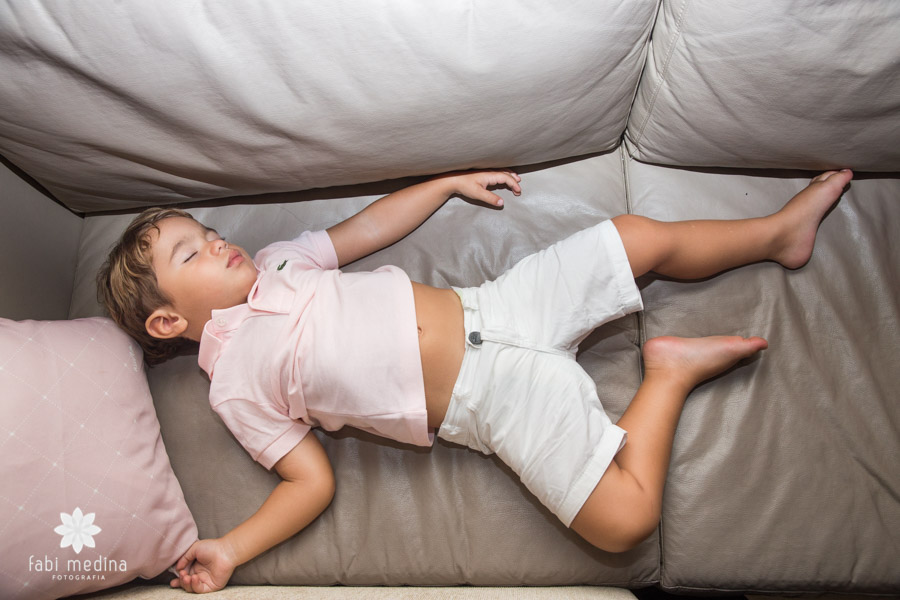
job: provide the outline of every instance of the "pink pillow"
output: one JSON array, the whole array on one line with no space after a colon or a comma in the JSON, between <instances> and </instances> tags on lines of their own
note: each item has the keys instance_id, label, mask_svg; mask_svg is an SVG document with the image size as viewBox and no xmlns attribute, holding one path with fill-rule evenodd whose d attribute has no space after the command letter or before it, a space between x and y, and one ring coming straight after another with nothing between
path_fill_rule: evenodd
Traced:
<instances>
[{"instance_id":1,"label":"pink pillow","mask_svg":"<svg viewBox=\"0 0 900 600\"><path fill-rule=\"evenodd\" d=\"M0 598L53 598L108 588L141 576L149 579L169 568L197 537L197 529L170 465L145 376L140 348L108 319L94 318L68 321L0 321L0 517Z\"/></svg>"}]
</instances>

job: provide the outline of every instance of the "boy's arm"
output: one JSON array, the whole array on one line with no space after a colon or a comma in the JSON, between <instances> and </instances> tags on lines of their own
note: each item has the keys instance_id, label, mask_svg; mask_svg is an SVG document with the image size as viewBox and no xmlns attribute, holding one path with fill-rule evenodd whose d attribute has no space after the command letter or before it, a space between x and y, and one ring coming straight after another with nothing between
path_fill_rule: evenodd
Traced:
<instances>
[{"instance_id":1,"label":"boy's arm","mask_svg":"<svg viewBox=\"0 0 900 600\"><path fill-rule=\"evenodd\" d=\"M181 587L190 592L202 593L215 591L224 588L235 568L295 534L312 522L330 504L334 491L334 478L329 460L317 438L311 432L292 450L275 464L275 468L283 479L255 514L221 538L200 540L194 543L175 565L179 577L171 581L171 587Z\"/></svg>"},{"instance_id":2,"label":"boy's arm","mask_svg":"<svg viewBox=\"0 0 900 600\"><path fill-rule=\"evenodd\" d=\"M502 199L487 189L493 186L506 186L516 194L520 194L519 175L506 171L478 171L446 174L395 192L374 202L357 214L327 230L336 251L339 265L342 266L395 243L418 227L453 195L457 194L498 207L503 205Z\"/></svg>"}]
</instances>

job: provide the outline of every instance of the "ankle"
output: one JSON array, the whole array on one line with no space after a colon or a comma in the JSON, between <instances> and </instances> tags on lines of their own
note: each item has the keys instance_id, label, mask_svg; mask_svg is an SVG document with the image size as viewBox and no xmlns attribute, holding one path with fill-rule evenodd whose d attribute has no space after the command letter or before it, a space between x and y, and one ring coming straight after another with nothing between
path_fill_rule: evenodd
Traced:
<instances>
[{"instance_id":1,"label":"ankle","mask_svg":"<svg viewBox=\"0 0 900 600\"><path fill-rule=\"evenodd\" d=\"M683 369L664 367L649 367L645 365L642 382L642 385L654 388L671 396L678 397L686 397L700 382L687 371Z\"/></svg>"},{"instance_id":2,"label":"ankle","mask_svg":"<svg viewBox=\"0 0 900 600\"><path fill-rule=\"evenodd\" d=\"M785 254L794 246L794 224L790 219L790 215L784 213L784 209L773 214L763 218L767 222L764 231L768 232L768 236L764 238L760 241L760 247L765 249L766 260L772 260L781 264Z\"/></svg>"}]
</instances>

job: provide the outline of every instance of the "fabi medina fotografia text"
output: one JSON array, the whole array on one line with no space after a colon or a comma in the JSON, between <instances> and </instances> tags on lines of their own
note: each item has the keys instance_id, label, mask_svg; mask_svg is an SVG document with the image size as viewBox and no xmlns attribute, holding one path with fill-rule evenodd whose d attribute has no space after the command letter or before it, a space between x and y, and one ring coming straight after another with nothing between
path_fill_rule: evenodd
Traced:
<instances>
[{"instance_id":1,"label":"fabi medina fotografia text","mask_svg":"<svg viewBox=\"0 0 900 600\"><path fill-rule=\"evenodd\" d=\"M95 513L84 514L78 506L71 514L60 513L61 523L53 531L61 536L60 548L71 548L77 557L69 557L29 555L27 568L30 573L43 573L55 580L105 580L108 573L128 571L126 560L111 559L101 554L91 558L77 558L84 547L95 548L94 537L103 530L95 524Z\"/></svg>"}]
</instances>

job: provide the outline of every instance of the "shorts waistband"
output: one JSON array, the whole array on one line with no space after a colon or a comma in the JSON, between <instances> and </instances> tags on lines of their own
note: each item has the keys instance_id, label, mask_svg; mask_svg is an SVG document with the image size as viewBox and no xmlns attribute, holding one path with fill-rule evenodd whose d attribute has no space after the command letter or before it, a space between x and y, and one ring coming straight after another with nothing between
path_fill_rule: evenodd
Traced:
<instances>
[{"instance_id":1,"label":"shorts waistband","mask_svg":"<svg viewBox=\"0 0 900 600\"><path fill-rule=\"evenodd\" d=\"M464 310L464 319L467 348L471 346L480 346L482 342L487 341L505 345L518 347L537 352L556 355L574 359L576 354L561 349L535 343L517 336L510 332L490 327L485 327L480 310L481 304L479 297L480 288L454 288L453 291L459 296Z\"/></svg>"},{"instance_id":2,"label":"shorts waistband","mask_svg":"<svg viewBox=\"0 0 900 600\"><path fill-rule=\"evenodd\" d=\"M479 331L482 323L478 308L477 289L473 288L460 288L452 287L453 291L459 296L464 310L464 324L466 339L466 348L458 377L453 390L448 408L442 424L437 434L441 438L460 445L469 446L469 420L471 416L471 405L474 374L477 363L477 353L479 346L470 341L470 333Z\"/></svg>"},{"instance_id":3,"label":"shorts waistband","mask_svg":"<svg viewBox=\"0 0 900 600\"><path fill-rule=\"evenodd\" d=\"M458 296L464 309L476 310L478 309L477 294L477 288L466 288L450 287Z\"/></svg>"}]
</instances>

